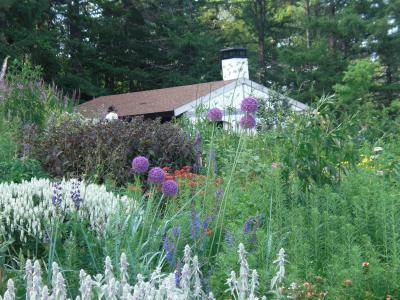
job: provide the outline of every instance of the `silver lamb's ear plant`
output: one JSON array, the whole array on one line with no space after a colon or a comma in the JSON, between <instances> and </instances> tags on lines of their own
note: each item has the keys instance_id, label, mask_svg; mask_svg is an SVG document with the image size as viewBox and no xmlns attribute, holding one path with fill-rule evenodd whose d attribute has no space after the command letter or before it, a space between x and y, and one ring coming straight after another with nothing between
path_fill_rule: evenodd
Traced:
<instances>
[{"instance_id":1,"label":"silver lamb's ear plant","mask_svg":"<svg viewBox=\"0 0 400 300\"><path fill-rule=\"evenodd\" d=\"M25 267L25 271L26 289L26 299L29 300L29 295L32 288L33 282L33 269L32 262L29 258L26 262Z\"/></svg>"},{"instance_id":2,"label":"silver lamb's ear plant","mask_svg":"<svg viewBox=\"0 0 400 300\"><path fill-rule=\"evenodd\" d=\"M271 291L273 291L279 295L280 294L279 290L279 286L284 278L285 274L285 264L287 261L285 257L285 252L283 248L282 247L279 251L277 259L272 262L278 265L277 266L277 271L276 275L272 278L271 283Z\"/></svg>"},{"instance_id":3,"label":"silver lamb's ear plant","mask_svg":"<svg viewBox=\"0 0 400 300\"><path fill-rule=\"evenodd\" d=\"M81 269L79 276L79 295L74 299L85 300L97 299L124 300L215 300L213 293L207 294L202 290L200 264L197 256L191 257L190 247L186 245L184 255L184 265L182 269L180 282L177 286L175 273L161 274L161 268L157 267L147 282L141 274L137 274L137 283L132 287L128 282L126 255L122 254L120 258L121 270L121 279L124 283L119 282L113 274L113 268L110 257L105 258L105 266L104 275L99 274L93 279ZM67 292L64 279L58 265L54 262L52 266L52 294L46 286L43 286L40 265L37 260L33 266L29 259L26 264L26 281L27 287L26 300L66 300ZM246 252L242 243L238 250L240 266L240 274L238 279L233 270L227 280L228 290L234 300L260 300L256 296L258 285L258 275L256 269L250 274L249 267L245 256ZM278 263L278 277L275 281L274 288L284 275L285 254L282 248L275 263ZM9 280L6 292L2 300L15 300L15 290L13 282ZM261 300L267 300L264 296Z\"/></svg>"}]
</instances>

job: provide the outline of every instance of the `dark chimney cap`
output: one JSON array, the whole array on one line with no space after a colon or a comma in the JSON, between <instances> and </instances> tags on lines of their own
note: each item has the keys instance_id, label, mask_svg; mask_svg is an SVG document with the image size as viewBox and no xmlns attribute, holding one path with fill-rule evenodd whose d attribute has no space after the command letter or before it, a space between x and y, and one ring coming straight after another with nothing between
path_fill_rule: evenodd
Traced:
<instances>
[{"instance_id":1,"label":"dark chimney cap","mask_svg":"<svg viewBox=\"0 0 400 300\"><path fill-rule=\"evenodd\" d=\"M238 58L247 58L247 49L243 47L230 47L232 48L227 48L220 50L221 55L221 59L225 59Z\"/></svg>"}]
</instances>

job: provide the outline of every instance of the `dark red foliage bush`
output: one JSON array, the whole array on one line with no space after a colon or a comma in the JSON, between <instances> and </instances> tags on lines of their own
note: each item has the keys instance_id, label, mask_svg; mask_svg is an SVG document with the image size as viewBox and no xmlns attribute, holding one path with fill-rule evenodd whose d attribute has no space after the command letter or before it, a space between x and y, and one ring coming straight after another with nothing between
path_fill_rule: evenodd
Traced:
<instances>
[{"instance_id":1,"label":"dark red foliage bush","mask_svg":"<svg viewBox=\"0 0 400 300\"><path fill-rule=\"evenodd\" d=\"M48 125L43 134L37 138L33 146L34 156L41 161L47 172L54 176L64 177L81 176L99 183L110 178L118 184L122 184L132 179L131 164L132 159L138 155L147 156L152 166L168 166L175 168L193 164L197 155L194 145L194 138L177 126L171 123L165 123L161 124L159 120L148 120L138 117L129 122L120 120L108 122L97 122L89 121L71 114L67 114L59 118L50 120Z\"/></svg>"}]
</instances>

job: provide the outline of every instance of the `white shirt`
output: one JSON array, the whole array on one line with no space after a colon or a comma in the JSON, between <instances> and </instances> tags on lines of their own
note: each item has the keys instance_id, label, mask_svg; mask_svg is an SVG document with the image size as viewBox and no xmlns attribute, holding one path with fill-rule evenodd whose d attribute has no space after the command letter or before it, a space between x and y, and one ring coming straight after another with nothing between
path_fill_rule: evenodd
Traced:
<instances>
[{"instance_id":1,"label":"white shirt","mask_svg":"<svg viewBox=\"0 0 400 300\"><path fill-rule=\"evenodd\" d=\"M109 112L106 116L105 119L111 121L111 120L115 120L119 118L118 117L117 113L113 112Z\"/></svg>"}]
</instances>

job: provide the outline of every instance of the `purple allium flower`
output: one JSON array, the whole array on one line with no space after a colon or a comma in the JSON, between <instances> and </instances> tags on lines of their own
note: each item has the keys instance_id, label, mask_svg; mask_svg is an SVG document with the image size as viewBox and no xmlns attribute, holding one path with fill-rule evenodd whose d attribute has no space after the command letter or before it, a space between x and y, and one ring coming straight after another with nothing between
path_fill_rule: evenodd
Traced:
<instances>
[{"instance_id":1,"label":"purple allium flower","mask_svg":"<svg viewBox=\"0 0 400 300\"><path fill-rule=\"evenodd\" d=\"M168 238L165 234L162 239L163 241L163 246L166 254L166 258L168 262L172 265L173 264L174 254L174 244L171 240L170 242Z\"/></svg>"},{"instance_id":2,"label":"purple allium flower","mask_svg":"<svg viewBox=\"0 0 400 300\"><path fill-rule=\"evenodd\" d=\"M71 198L75 205L76 209L79 209L80 207L80 203L84 200L81 198L80 189L80 181L78 180L74 180L73 182L72 180Z\"/></svg>"},{"instance_id":3,"label":"purple allium flower","mask_svg":"<svg viewBox=\"0 0 400 300\"><path fill-rule=\"evenodd\" d=\"M241 104L241 110L242 112L251 113L255 113L258 109L258 102L256 98L251 96L249 97L244 98Z\"/></svg>"},{"instance_id":4,"label":"purple allium flower","mask_svg":"<svg viewBox=\"0 0 400 300\"><path fill-rule=\"evenodd\" d=\"M218 108L214 107L209 110L207 116L210 121L215 122L222 121L223 115L222 111Z\"/></svg>"},{"instance_id":5,"label":"purple allium flower","mask_svg":"<svg viewBox=\"0 0 400 300\"><path fill-rule=\"evenodd\" d=\"M177 181L171 180L165 180L162 186L162 192L165 196L169 196L172 197L176 195L178 191L178 186L176 182Z\"/></svg>"},{"instance_id":6,"label":"purple allium flower","mask_svg":"<svg viewBox=\"0 0 400 300\"><path fill-rule=\"evenodd\" d=\"M240 120L240 126L245 129L251 129L255 127L256 125L256 120L253 115L249 114L245 114Z\"/></svg>"},{"instance_id":7,"label":"purple allium flower","mask_svg":"<svg viewBox=\"0 0 400 300\"><path fill-rule=\"evenodd\" d=\"M132 162L132 170L136 173L146 173L149 167L149 162L147 158L142 156L138 156L134 158Z\"/></svg>"},{"instance_id":8,"label":"purple allium flower","mask_svg":"<svg viewBox=\"0 0 400 300\"><path fill-rule=\"evenodd\" d=\"M151 169L150 170L148 176L148 181L154 183L162 183L164 180L165 175L163 169L159 167L155 167Z\"/></svg>"},{"instance_id":9,"label":"purple allium flower","mask_svg":"<svg viewBox=\"0 0 400 300\"><path fill-rule=\"evenodd\" d=\"M201 226L199 217L197 212L196 209L193 209L191 215L191 236L193 240L195 240L200 237L200 230Z\"/></svg>"},{"instance_id":10,"label":"purple allium flower","mask_svg":"<svg viewBox=\"0 0 400 300\"><path fill-rule=\"evenodd\" d=\"M61 183L59 182L55 182L52 184L53 190L52 202L54 206L59 206L61 204L62 198L62 190Z\"/></svg>"}]
</instances>

